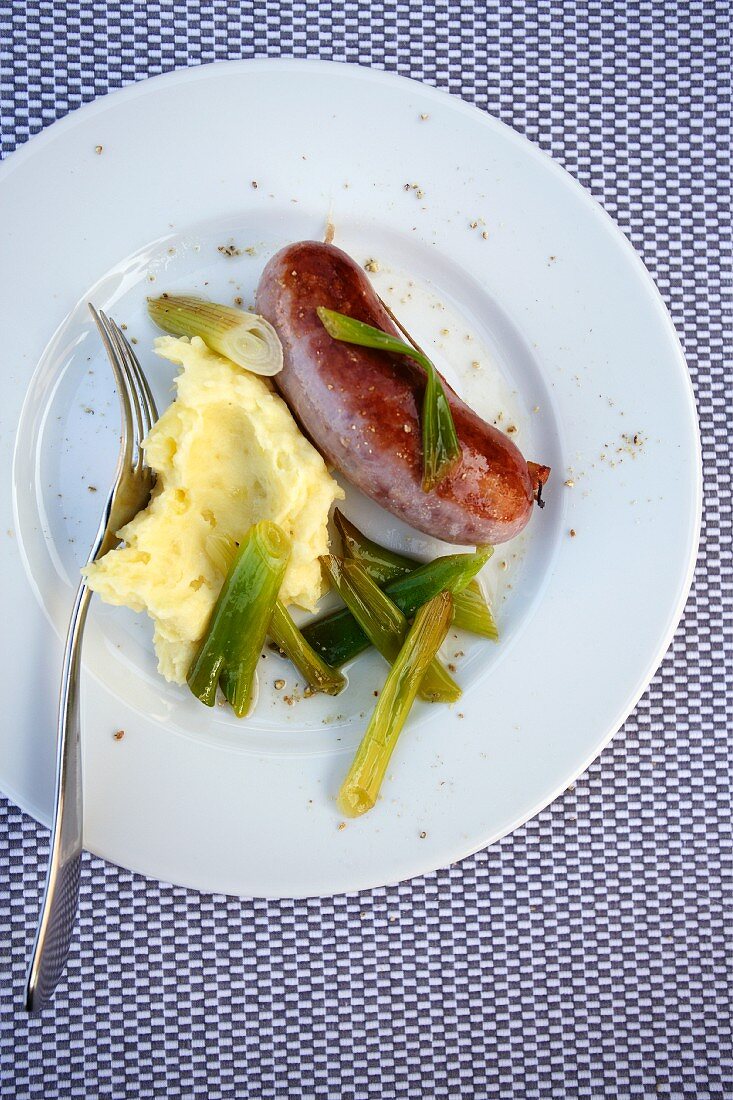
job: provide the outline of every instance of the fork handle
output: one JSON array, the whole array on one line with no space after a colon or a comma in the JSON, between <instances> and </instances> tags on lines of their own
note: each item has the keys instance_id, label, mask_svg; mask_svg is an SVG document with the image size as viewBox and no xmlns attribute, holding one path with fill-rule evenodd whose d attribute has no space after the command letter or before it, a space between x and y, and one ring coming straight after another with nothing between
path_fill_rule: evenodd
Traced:
<instances>
[{"instance_id":1,"label":"fork handle","mask_svg":"<svg viewBox=\"0 0 733 1100\"><path fill-rule=\"evenodd\" d=\"M80 675L82 639L91 592L83 578L76 592L64 650L58 720L55 797L50 852L45 888L33 950L28 970L26 988L26 1010L37 1013L49 1004L56 986L63 972L73 932L78 904L80 867L83 838L82 770L80 731Z\"/></svg>"}]
</instances>

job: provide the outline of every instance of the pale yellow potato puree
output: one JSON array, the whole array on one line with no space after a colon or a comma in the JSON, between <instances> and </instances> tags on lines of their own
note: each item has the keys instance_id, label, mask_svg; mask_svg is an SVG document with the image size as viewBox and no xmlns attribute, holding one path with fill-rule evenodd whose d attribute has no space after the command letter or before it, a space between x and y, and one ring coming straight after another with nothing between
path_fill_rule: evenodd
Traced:
<instances>
[{"instance_id":1,"label":"pale yellow potato puree","mask_svg":"<svg viewBox=\"0 0 733 1100\"><path fill-rule=\"evenodd\" d=\"M313 611L324 589L318 556L328 552L327 521L331 504L344 493L329 474L321 456L300 432L286 404L266 381L210 351L202 340L164 336L155 341L157 354L183 367L176 379L177 399L160 417L144 444L147 461L157 474L157 484L148 507L118 533L125 543L85 569L91 587L106 602L147 612L154 623L154 641L160 672L169 680L182 684L225 577L218 535L239 540L253 523L266 518L279 524L292 541L291 557L281 592L281 600Z\"/></svg>"}]
</instances>

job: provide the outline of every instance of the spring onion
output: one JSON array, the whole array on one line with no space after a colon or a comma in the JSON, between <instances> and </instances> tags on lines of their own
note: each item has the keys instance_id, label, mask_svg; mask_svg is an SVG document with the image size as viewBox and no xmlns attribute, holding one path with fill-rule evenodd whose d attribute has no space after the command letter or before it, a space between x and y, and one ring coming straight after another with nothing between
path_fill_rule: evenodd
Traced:
<instances>
[{"instance_id":1,"label":"spring onion","mask_svg":"<svg viewBox=\"0 0 733 1100\"><path fill-rule=\"evenodd\" d=\"M151 318L160 328L176 336L200 337L210 349L228 358L237 365L261 376L274 376L284 367L282 346L273 326L261 316L233 307L212 302L197 297L164 295L158 298L148 298L148 311Z\"/></svg>"},{"instance_id":2,"label":"spring onion","mask_svg":"<svg viewBox=\"0 0 733 1100\"><path fill-rule=\"evenodd\" d=\"M268 632L278 647L300 671L312 691L333 695L339 694L344 688L347 682L343 674L329 665L308 643L283 604L278 600L275 605Z\"/></svg>"},{"instance_id":3,"label":"spring onion","mask_svg":"<svg viewBox=\"0 0 733 1100\"><path fill-rule=\"evenodd\" d=\"M417 568L410 574L397 578L386 585L384 590L407 619L412 618L419 607L443 590L454 592L463 590L485 563L492 551L488 546L471 554L446 555ZM304 626L302 632L314 649L332 666L339 667L369 647L370 641L348 609L343 609Z\"/></svg>"},{"instance_id":4,"label":"spring onion","mask_svg":"<svg viewBox=\"0 0 733 1100\"><path fill-rule=\"evenodd\" d=\"M423 678L445 637L452 618L452 599L449 593L441 592L421 608L389 673L354 760L340 790L337 801L340 811L346 816L355 817L365 813L374 806L395 746Z\"/></svg>"},{"instance_id":5,"label":"spring onion","mask_svg":"<svg viewBox=\"0 0 733 1100\"><path fill-rule=\"evenodd\" d=\"M334 522L341 536L345 553L361 563L377 584L383 585L396 578L412 572L421 564L417 561L385 548L368 538L336 508ZM497 625L483 592L479 581L475 578L462 591L454 593L454 625L462 629L497 641L499 636Z\"/></svg>"},{"instance_id":6,"label":"spring onion","mask_svg":"<svg viewBox=\"0 0 733 1100\"><path fill-rule=\"evenodd\" d=\"M293 620L283 603L277 599L268 629L268 633L278 648L301 673L312 691L336 696L343 690L347 682L343 674L328 665L324 659L310 646ZM232 537L220 532L212 532L207 541L207 552L213 563L223 574L227 573L237 552L237 543Z\"/></svg>"},{"instance_id":7,"label":"spring onion","mask_svg":"<svg viewBox=\"0 0 733 1100\"><path fill-rule=\"evenodd\" d=\"M391 664L395 661L410 628L407 619L389 597L382 591L358 562L345 560L329 554L320 559L330 576L337 591L378 652ZM425 673L420 689L420 697L428 701L452 703L460 698L462 691L436 657Z\"/></svg>"},{"instance_id":8,"label":"spring onion","mask_svg":"<svg viewBox=\"0 0 733 1100\"><path fill-rule=\"evenodd\" d=\"M283 531L274 523L263 521L253 526L243 540L233 560L212 613L208 627L189 670L187 680L192 693L207 706L214 706L218 683L238 717L245 717L253 701L257 666L290 554L290 543Z\"/></svg>"},{"instance_id":9,"label":"spring onion","mask_svg":"<svg viewBox=\"0 0 733 1100\"><path fill-rule=\"evenodd\" d=\"M329 334L336 340L410 357L424 368L426 377L421 416L423 467L422 489L426 492L432 490L454 467L460 459L461 451L449 403L439 376L431 360L420 350L385 332L356 319L321 306L317 308L319 318Z\"/></svg>"}]
</instances>

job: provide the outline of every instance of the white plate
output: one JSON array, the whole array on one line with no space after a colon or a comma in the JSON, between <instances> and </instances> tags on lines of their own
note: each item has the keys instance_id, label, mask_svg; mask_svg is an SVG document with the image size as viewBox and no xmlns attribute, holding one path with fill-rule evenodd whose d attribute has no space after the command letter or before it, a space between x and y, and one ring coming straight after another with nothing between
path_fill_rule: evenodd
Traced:
<instances>
[{"instance_id":1,"label":"white plate","mask_svg":"<svg viewBox=\"0 0 733 1100\"><path fill-rule=\"evenodd\" d=\"M184 70L113 93L56 124L12 156L0 172L0 273L2 505L3 721L0 736L0 788L44 823L51 814L55 713L61 642L76 580L113 467L117 444L116 398L84 305L89 298L126 323L164 404L171 371L148 352L153 333L143 311L145 293L184 286L250 302L260 270L271 251L292 240L320 236L330 208L340 243L360 261L375 257L383 267L376 278L457 383L486 414L504 411L528 457L553 465L545 512L535 511L526 538L497 551L490 581L496 588L502 643L452 638L465 698L452 709L420 705L402 736L381 800L371 814L342 828L333 798L364 725L384 669L375 655L352 666L350 690L338 700L303 699L288 707L269 685L285 667L270 656L257 715L241 724L222 710L211 714L155 674L147 620L95 602L85 644L84 704L85 836L88 849L134 870L204 890L269 897L328 894L388 883L450 863L502 836L545 806L587 767L627 716L662 658L684 606L696 552L700 513L699 443L690 381L672 324L642 263L602 210L564 171L507 127L439 91L379 72L324 63L261 60ZM435 548L351 493L347 509L377 537L427 552ZM256 251L228 258L216 249L230 243Z\"/></svg>"}]
</instances>

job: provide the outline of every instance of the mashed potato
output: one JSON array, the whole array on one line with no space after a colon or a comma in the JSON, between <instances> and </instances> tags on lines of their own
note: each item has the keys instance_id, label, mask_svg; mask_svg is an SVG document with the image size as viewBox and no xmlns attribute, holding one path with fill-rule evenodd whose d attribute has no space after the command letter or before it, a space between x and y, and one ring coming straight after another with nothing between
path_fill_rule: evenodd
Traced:
<instances>
[{"instance_id":1,"label":"mashed potato","mask_svg":"<svg viewBox=\"0 0 733 1100\"><path fill-rule=\"evenodd\" d=\"M344 494L329 474L321 456L300 432L287 406L266 381L210 351L200 339L163 337L156 340L156 353L184 368L176 379L177 399L163 414L144 443L147 460L159 477L149 506L118 533L125 543L85 569L90 586L106 602L148 612L154 623L154 642L161 673L169 680L182 684L224 579L219 535L239 540L253 523L266 518L279 524L292 541L291 557L281 593L282 600L312 611L324 590L318 557L328 551L327 522L331 503Z\"/></svg>"}]
</instances>

